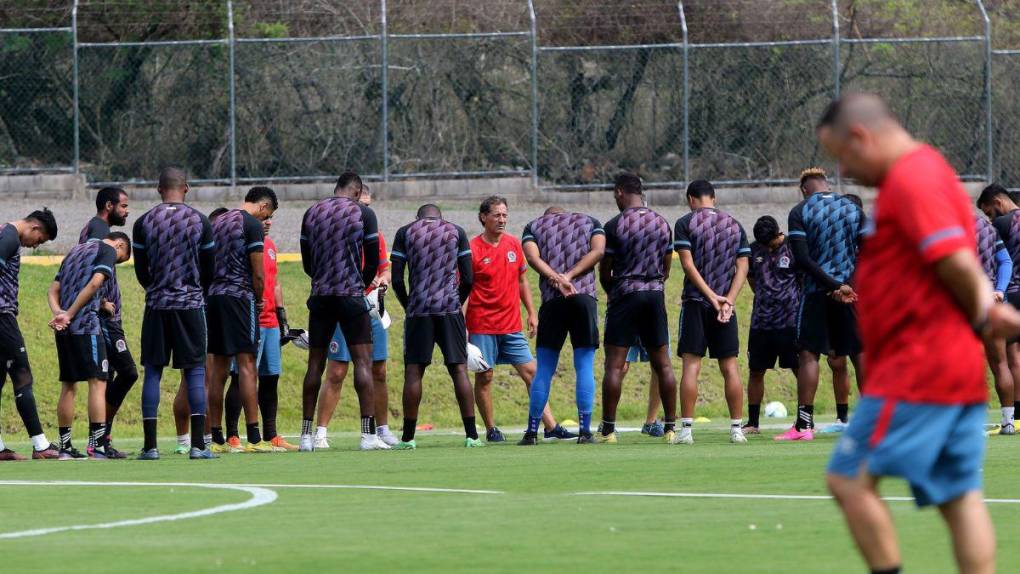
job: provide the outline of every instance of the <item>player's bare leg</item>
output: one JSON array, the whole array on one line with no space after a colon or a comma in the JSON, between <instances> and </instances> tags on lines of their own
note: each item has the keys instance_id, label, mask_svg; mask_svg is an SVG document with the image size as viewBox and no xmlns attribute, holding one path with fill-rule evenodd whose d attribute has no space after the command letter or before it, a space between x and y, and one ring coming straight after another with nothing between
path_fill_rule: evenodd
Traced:
<instances>
[{"instance_id":1,"label":"player's bare leg","mask_svg":"<svg viewBox=\"0 0 1020 574\"><path fill-rule=\"evenodd\" d=\"M214 355L210 355L207 360L206 377L205 381L208 401L205 433L212 436L213 443L210 447L216 452L223 452L226 448L226 438L223 434L222 426L223 422L224 398L225 384L229 376L230 357Z\"/></svg>"},{"instance_id":2,"label":"player's bare leg","mask_svg":"<svg viewBox=\"0 0 1020 574\"><path fill-rule=\"evenodd\" d=\"M325 369L327 356L327 347L309 347L308 352L308 359L307 368L303 383L302 396L302 424L300 450L309 452L313 449L312 428L312 422L316 412L316 405L322 382L322 376Z\"/></svg>"},{"instance_id":3,"label":"player's bare leg","mask_svg":"<svg viewBox=\"0 0 1020 574\"><path fill-rule=\"evenodd\" d=\"M897 534L888 508L878 492L878 478L863 472L857 478L849 478L831 473L827 475L827 485L843 512L852 535L868 566L873 570L886 570L899 567L901 563Z\"/></svg>"},{"instance_id":4,"label":"player's bare leg","mask_svg":"<svg viewBox=\"0 0 1020 574\"><path fill-rule=\"evenodd\" d=\"M828 355L827 362L832 372L833 390L836 407L836 422L824 428L821 432L825 433L844 432L848 421L850 386L849 360L847 356L840 356Z\"/></svg>"},{"instance_id":5,"label":"player's bare leg","mask_svg":"<svg viewBox=\"0 0 1020 574\"><path fill-rule=\"evenodd\" d=\"M702 362L702 356L686 353L682 357L682 371L680 387L681 417L681 429L676 441L682 444L693 444L693 438L692 431L698 392L697 384Z\"/></svg>"},{"instance_id":6,"label":"player's bare leg","mask_svg":"<svg viewBox=\"0 0 1020 574\"><path fill-rule=\"evenodd\" d=\"M801 351L799 357L799 364L797 385L798 399L798 419L795 427L800 430L813 428L813 406L819 382L820 370L819 355L808 351Z\"/></svg>"},{"instance_id":7,"label":"player's bare leg","mask_svg":"<svg viewBox=\"0 0 1020 574\"><path fill-rule=\"evenodd\" d=\"M1006 350L1005 341L1001 340L991 342L985 341L985 355L993 377L995 388L1000 404L1002 416L1000 422L1000 434L1011 434L1015 432L1013 428L1014 404L1014 382L1006 357Z\"/></svg>"},{"instance_id":8,"label":"player's bare leg","mask_svg":"<svg viewBox=\"0 0 1020 574\"><path fill-rule=\"evenodd\" d=\"M345 361L337 361L329 360L326 367L325 382L319 392L316 415L315 449L329 449L328 437L328 426L335 413L341 397L342 386L349 370L349 363Z\"/></svg>"},{"instance_id":9,"label":"player's bare leg","mask_svg":"<svg viewBox=\"0 0 1020 574\"><path fill-rule=\"evenodd\" d=\"M1006 350L1006 355L1008 367L1014 382L1014 407L1020 406L1020 386L1015 383L1020 380L1020 343L1007 343Z\"/></svg>"},{"instance_id":10,"label":"player's bare leg","mask_svg":"<svg viewBox=\"0 0 1020 574\"><path fill-rule=\"evenodd\" d=\"M995 572L995 537L994 528L980 491L973 491L939 507L940 512L950 528L954 549L959 571L964 574L989 574Z\"/></svg>"},{"instance_id":11,"label":"player's bare leg","mask_svg":"<svg viewBox=\"0 0 1020 574\"><path fill-rule=\"evenodd\" d=\"M518 365L514 365L514 368L525 384L527 391L530 393L531 384L537 371L537 362L534 360ZM556 428L557 424L555 419L552 414L550 407L546 404L543 410L542 419L546 432L551 432ZM489 396L491 402L491 392Z\"/></svg>"},{"instance_id":12,"label":"player's bare leg","mask_svg":"<svg viewBox=\"0 0 1020 574\"><path fill-rule=\"evenodd\" d=\"M604 375L602 383L602 431L597 438L600 442L616 443L615 427L616 413L622 390L622 384L627 365L626 358L629 351L628 347L605 344L605 351Z\"/></svg>"},{"instance_id":13,"label":"player's bare leg","mask_svg":"<svg viewBox=\"0 0 1020 574\"><path fill-rule=\"evenodd\" d=\"M648 425L655 423L657 419L659 411L662 405L659 380L657 374L653 368L650 374L650 379L648 391L648 402L646 412L645 424Z\"/></svg>"},{"instance_id":14,"label":"player's bare leg","mask_svg":"<svg viewBox=\"0 0 1020 574\"><path fill-rule=\"evenodd\" d=\"M385 450L391 448L380 440L376 433L375 407L373 390L374 384L372 368L373 364L372 357L373 344L369 342L364 344L348 345L354 369L353 376L355 390L358 396L360 414L361 418L361 450Z\"/></svg>"},{"instance_id":15,"label":"player's bare leg","mask_svg":"<svg viewBox=\"0 0 1020 574\"><path fill-rule=\"evenodd\" d=\"M494 368L487 371L475 374L474 398L479 412L487 431L495 428L493 404L491 391L494 374Z\"/></svg>"},{"instance_id":16,"label":"player's bare leg","mask_svg":"<svg viewBox=\"0 0 1020 574\"><path fill-rule=\"evenodd\" d=\"M174 453L178 454L189 454L191 445L190 434L190 406L188 400L188 395L186 381L182 373L178 389L173 400L172 408L178 443Z\"/></svg>"},{"instance_id":17,"label":"player's bare leg","mask_svg":"<svg viewBox=\"0 0 1020 574\"><path fill-rule=\"evenodd\" d=\"M235 358L237 366L240 396L246 420L246 431L248 443L247 450L254 452L271 452L271 446L262 442L259 421L257 378L257 367L255 361L255 355L251 353L238 353Z\"/></svg>"},{"instance_id":18,"label":"player's bare leg","mask_svg":"<svg viewBox=\"0 0 1020 574\"><path fill-rule=\"evenodd\" d=\"M377 425L382 426L388 426L388 388L386 383L387 371L387 361L375 361L372 366L373 378L373 394L375 402L375 413Z\"/></svg>"},{"instance_id":19,"label":"player's bare leg","mask_svg":"<svg viewBox=\"0 0 1020 574\"><path fill-rule=\"evenodd\" d=\"M755 371L751 370L749 374L747 389L747 396L749 416L748 422L743 428L745 434L759 434L760 416L760 408L764 398L765 379L766 371Z\"/></svg>"},{"instance_id":20,"label":"player's bare leg","mask_svg":"<svg viewBox=\"0 0 1020 574\"><path fill-rule=\"evenodd\" d=\"M724 380L724 392L730 415L730 441L736 444L742 444L747 442L740 425L743 412L743 396L744 390L740 378L739 367L736 356L719 359L719 367Z\"/></svg>"},{"instance_id":21,"label":"player's bare leg","mask_svg":"<svg viewBox=\"0 0 1020 574\"><path fill-rule=\"evenodd\" d=\"M677 400L677 385L674 374L668 345L664 345L656 349L648 349L652 380L657 382L659 397L664 414L664 421L663 436L667 442L673 442L676 438L675 426L676 422Z\"/></svg>"},{"instance_id":22,"label":"player's bare leg","mask_svg":"<svg viewBox=\"0 0 1020 574\"><path fill-rule=\"evenodd\" d=\"M62 382L57 407L57 415L59 434L60 460L85 458L85 455L81 455L72 447L71 434L75 412L76 382Z\"/></svg>"}]
</instances>

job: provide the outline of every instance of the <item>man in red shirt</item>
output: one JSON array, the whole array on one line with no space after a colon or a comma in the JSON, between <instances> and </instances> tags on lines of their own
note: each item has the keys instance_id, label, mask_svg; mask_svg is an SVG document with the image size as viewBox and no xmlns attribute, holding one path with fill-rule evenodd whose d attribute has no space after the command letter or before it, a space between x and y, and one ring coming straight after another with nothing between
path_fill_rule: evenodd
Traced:
<instances>
[{"instance_id":1,"label":"man in red shirt","mask_svg":"<svg viewBox=\"0 0 1020 574\"><path fill-rule=\"evenodd\" d=\"M527 265L519 239L507 233L508 207L505 198L492 196L485 199L480 206L479 218L484 232L470 241L474 284L465 309L469 342L479 348L486 363L492 368L499 364L511 364L529 389L536 372L536 364L522 330L519 302L523 302L527 312L529 337L535 337L538 321L526 275ZM485 426L487 442L504 442L505 438L494 422L492 391L493 370L490 369L475 376L475 398ZM568 432L557 424L547 404L542 417L546 440L576 439L576 435Z\"/></svg>"},{"instance_id":2,"label":"man in red shirt","mask_svg":"<svg viewBox=\"0 0 1020 574\"><path fill-rule=\"evenodd\" d=\"M827 483L846 517L851 533L872 572L899 573L901 561L892 518L877 489L881 477L892 476L904 478L910 485L918 506L936 505L950 528L959 569L963 572L994 572L994 531L981 495L981 470L985 445L983 429L987 397L982 338L1020 334L1020 313L993 299L993 290L977 258L973 216L967 196L952 168L936 150L913 139L876 95L852 93L829 105L818 126L819 142L840 164L844 174L864 185L879 186L874 215L869 220L855 278L859 299L859 324L869 376L854 417L835 448L828 467Z\"/></svg>"}]
</instances>

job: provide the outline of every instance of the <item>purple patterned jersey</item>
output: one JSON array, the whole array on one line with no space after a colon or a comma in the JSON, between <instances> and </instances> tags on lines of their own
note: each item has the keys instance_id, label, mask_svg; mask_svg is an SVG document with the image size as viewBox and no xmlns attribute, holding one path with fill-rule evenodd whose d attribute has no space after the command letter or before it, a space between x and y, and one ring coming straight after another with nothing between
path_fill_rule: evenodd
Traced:
<instances>
[{"instance_id":1,"label":"purple patterned jersey","mask_svg":"<svg viewBox=\"0 0 1020 574\"><path fill-rule=\"evenodd\" d=\"M542 260L558 273L564 273L570 270L586 255L591 251L591 238L595 235L604 233L602 226L595 218L579 213L562 212L542 216L526 225L522 237L522 243L533 242L537 245ZM584 294L596 297L594 270L574 279L572 283L578 294ZM545 277L541 277L539 282L543 303L562 296L562 293L548 282Z\"/></svg>"},{"instance_id":2,"label":"purple patterned jersey","mask_svg":"<svg viewBox=\"0 0 1020 574\"><path fill-rule=\"evenodd\" d=\"M795 268L793 253L789 243L785 242L773 252L765 245L756 242L751 245L751 256L749 274L749 279L754 291L754 295L751 328L765 330L792 328L796 326L800 295L800 282Z\"/></svg>"},{"instance_id":3,"label":"purple patterned jersey","mask_svg":"<svg viewBox=\"0 0 1020 574\"><path fill-rule=\"evenodd\" d=\"M307 210L303 218L301 233L302 257L308 256L311 260L307 263L312 281L311 296L340 296L359 297L364 295L365 286L362 274L364 244L378 239L378 232L376 218L372 210L349 198L343 197L331 197L320 201Z\"/></svg>"},{"instance_id":4,"label":"purple patterned jersey","mask_svg":"<svg viewBox=\"0 0 1020 574\"><path fill-rule=\"evenodd\" d=\"M606 253L612 256L612 282L608 298L612 300L633 292L646 291L663 291L665 274L664 259L672 250L672 234L667 221L657 213L645 207L633 207L625 210L606 224L604 228L606 236Z\"/></svg>"},{"instance_id":5,"label":"purple patterned jersey","mask_svg":"<svg viewBox=\"0 0 1020 574\"><path fill-rule=\"evenodd\" d=\"M17 315L18 309L19 275L20 267L20 240L17 229L13 224L7 223L0 230L0 313L5 313Z\"/></svg>"},{"instance_id":6,"label":"purple patterned jersey","mask_svg":"<svg viewBox=\"0 0 1020 574\"><path fill-rule=\"evenodd\" d=\"M66 255L55 278L60 285L59 302L62 309L66 310L72 306L74 302L91 280L94 274L101 273L109 280L113 273L116 264L117 256L114 248L102 241L89 241L77 245ZM99 290L91 300L83 306L71 321L67 332L74 335L100 335L100 326L98 314L99 304Z\"/></svg>"},{"instance_id":7,"label":"purple patterned jersey","mask_svg":"<svg viewBox=\"0 0 1020 574\"><path fill-rule=\"evenodd\" d=\"M264 232L262 223L243 209L234 209L218 217L212 224L215 245L214 250L216 265L214 276L208 290L208 295L225 295L246 299L254 299L250 254L262 253L264 244Z\"/></svg>"},{"instance_id":8,"label":"purple patterned jersey","mask_svg":"<svg viewBox=\"0 0 1020 574\"><path fill-rule=\"evenodd\" d=\"M1004 244L998 233L992 223L982 213L975 213L975 226L977 237L978 254L983 268L988 278L994 284L996 280L997 266L995 256L998 251L1005 248Z\"/></svg>"},{"instance_id":9,"label":"purple patterned jersey","mask_svg":"<svg viewBox=\"0 0 1020 574\"><path fill-rule=\"evenodd\" d=\"M407 316L446 315L460 313L458 259L466 257L470 263L471 252L469 241L464 230L457 225L438 218L422 218L397 230L391 252L391 259L403 259L407 263L409 270L408 282L409 286Z\"/></svg>"},{"instance_id":10,"label":"purple patterned jersey","mask_svg":"<svg viewBox=\"0 0 1020 574\"><path fill-rule=\"evenodd\" d=\"M121 296L115 268L113 274L103 283L99 293L100 298L113 303L115 308L114 315L108 320L121 321ZM100 241L106 238L111 232L111 228L107 222L96 216L93 216L82 230L79 237L79 243L84 243L90 241Z\"/></svg>"},{"instance_id":11,"label":"purple patterned jersey","mask_svg":"<svg viewBox=\"0 0 1020 574\"><path fill-rule=\"evenodd\" d=\"M138 276L147 275L150 279L146 288L146 306L153 309L170 310L198 309L204 307L201 258L210 256L215 245L210 223L206 216L190 206L182 203L163 203L154 207L136 220L133 230L132 243L135 255Z\"/></svg>"},{"instance_id":12,"label":"purple patterned jersey","mask_svg":"<svg viewBox=\"0 0 1020 574\"><path fill-rule=\"evenodd\" d=\"M1020 208L1002 216L996 218L993 223L1008 252L1013 263L1013 273L1006 292L1010 294L1020 292Z\"/></svg>"},{"instance_id":13,"label":"purple patterned jersey","mask_svg":"<svg viewBox=\"0 0 1020 574\"><path fill-rule=\"evenodd\" d=\"M675 248L677 252L688 251L692 254L694 265L700 273L710 289L716 294L725 296L729 292L736 269L736 262L739 257L750 257L750 251L745 232L737 220L728 214L713 208L700 208L678 219L675 226ZM682 297L684 301L691 300L710 305L704 295L685 277Z\"/></svg>"}]
</instances>

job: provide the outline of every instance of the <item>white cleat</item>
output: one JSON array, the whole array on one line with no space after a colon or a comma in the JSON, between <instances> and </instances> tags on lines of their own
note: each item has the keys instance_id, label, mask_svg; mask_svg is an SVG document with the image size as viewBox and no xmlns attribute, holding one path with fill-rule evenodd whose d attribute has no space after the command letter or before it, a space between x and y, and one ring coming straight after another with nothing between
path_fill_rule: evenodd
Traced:
<instances>
[{"instance_id":1,"label":"white cleat","mask_svg":"<svg viewBox=\"0 0 1020 574\"><path fill-rule=\"evenodd\" d=\"M747 444L748 441L741 428L731 428L730 433L730 442L734 444Z\"/></svg>"},{"instance_id":2,"label":"white cleat","mask_svg":"<svg viewBox=\"0 0 1020 574\"><path fill-rule=\"evenodd\" d=\"M676 437L673 442L674 444L694 445L693 433L692 429L689 427L680 427L677 431Z\"/></svg>"},{"instance_id":3,"label":"white cleat","mask_svg":"<svg viewBox=\"0 0 1020 574\"><path fill-rule=\"evenodd\" d=\"M377 431L377 435L379 439L389 447L395 446L399 441L397 437L387 429L383 431Z\"/></svg>"},{"instance_id":4,"label":"white cleat","mask_svg":"<svg viewBox=\"0 0 1020 574\"><path fill-rule=\"evenodd\" d=\"M360 445L360 450L364 451L377 450L389 450L392 448L384 442L375 434L362 434Z\"/></svg>"},{"instance_id":5,"label":"white cleat","mask_svg":"<svg viewBox=\"0 0 1020 574\"><path fill-rule=\"evenodd\" d=\"M299 447L299 452L313 452L313 445L312 436L309 434L303 434L300 436Z\"/></svg>"},{"instance_id":6,"label":"white cleat","mask_svg":"<svg viewBox=\"0 0 1020 574\"><path fill-rule=\"evenodd\" d=\"M327 450L331 448L326 436L316 436L314 440L314 446L315 450Z\"/></svg>"}]
</instances>

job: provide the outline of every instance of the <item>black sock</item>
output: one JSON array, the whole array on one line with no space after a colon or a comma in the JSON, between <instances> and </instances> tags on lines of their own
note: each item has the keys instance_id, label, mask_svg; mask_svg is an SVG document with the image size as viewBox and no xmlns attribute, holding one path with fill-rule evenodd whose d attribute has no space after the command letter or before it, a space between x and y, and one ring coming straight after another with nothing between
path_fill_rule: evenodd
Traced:
<instances>
[{"instance_id":1,"label":"black sock","mask_svg":"<svg viewBox=\"0 0 1020 574\"><path fill-rule=\"evenodd\" d=\"M240 384L236 373L230 374L230 385L225 394L224 409L226 432L227 437L239 436L239 420L242 410L242 403L240 395Z\"/></svg>"},{"instance_id":2,"label":"black sock","mask_svg":"<svg viewBox=\"0 0 1020 574\"><path fill-rule=\"evenodd\" d=\"M847 423L848 419L848 404L837 404L836 408L838 422Z\"/></svg>"},{"instance_id":3,"label":"black sock","mask_svg":"<svg viewBox=\"0 0 1020 574\"><path fill-rule=\"evenodd\" d=\"M14 392L15 398L15 405L22 420L25 428L29 436L35 436L44 433L39 418L31 382L21 387L15 386Z\"/></svg>"},{"instance_id":4,"label":"black sock","mask_svg":"<svg viewBox=\"0 0 1020 574\"><path fill-rule=\"evenodd\" d=\"M664 432L666 432L675 431L675 427L676 425L675 420L665 420L664 423Z\"/></svg>"},{"instance_id":5,"label":"black sock","mask_svg":"<svg viewBox=\"0 0 1020 574\"><path fill-rule=\"evenodd\" d=\"M106 445L105 434L106 436L105 427L105 423L98 423L90 421L89 425L90 439L91 445L95 447L102 447Z\"/></svg>"},{"instance_id":6,"label":"black sock","mask_svg":"<svg viewBox=\"0 0 1020 574\"><path fill-rule=\"evenodd\" d=\"M615 420L610 421L603 419L601 427L602 427L602 435L607 436L615 431Z\"/></svg>"},{"instance_id":7,"label":"black sock","mask_svg":"<svg viewBox=\"0 0 1020 574\"><path fill-rule=\"evenodd\" d=\"M258 394L258 401L262 419L264 440L270 441L277 436L276 424L278 405L278 388L279 375L267 375L259 377Z\"/></svg>"},{"instance_id":8,"label":"black sock","mask_svg":"<svg viewBox=\"0 0 1020 574\"><path fill-rule=\"evenodd\" d=\"M408 418L403 418L403 426L401 440L403 442L409 442L414 440L416 428L416 419Z\"/></svg>"},{"instance_id":9,"label":"black sock","mask_svg":"<svg viewBox=\"0 0 1020 574\"><path fill-rule=\"evenodd\" d=\"M302 419L302 426L301 435L311 435L312 431L312 419L308 418L304 418L306 419Z\"/></svg>"},{"instance_id":10,"label":"black sock","mask_svg":"<svg viewBox=\"0 0 1020 574\"><path fill-rule=\"evenodd\" d=\"M206 420L206 414L193 414L190 416L191 434L191 446L200 450L205 450L209 445L205 445L205 438L204 431Z\"/></svg>"},{"instance_id":11,"label":"black sock","mask_svg":"<svg viewBox=\"0 0 1020 574\"><path fill-rule=\"evenodd\" d=\"M112 438L112 432L113 420L114 419L110 418L106 421L105 426L105 435L108 440L111 436Z\"/></svg>"},{"instance_id":12,"label":"black sock","mask_svg":"<svg viewBox=\"0 0 1020 574\"><path fill-rule=\"evenodd\" d=\"M153 418L145 418L143 421L144 443L144 451L152 450L157 448L157 419Z\"/></svg>"},{"instance_id":13,"label":"black sock","mask_svg":"<svg viewBox=\"0 0 1020 574\"><path fill-rule=\"evenodd\" d=\"M814 428L813 417L813 405L798 405L798 413L795 425L796 430L801 431L811 428Z\"/></svg>"},{"instance_id":14,"label":"black sock","mask_svg":"<svg viewBox=\"0 0 1020 574\"><path fill-rule=\"evenodd\" d=\"M212 439L215 444L222 445L226 442L223 434L222 427L216 426L212 426L211 431Z\"/></svg>"},{"instance_id":15,"label":"black sock","mask_svg":"<svg viewBox=\"0 0 1020 574\"><path fill-rule=\"evenodd\" d=\"M71 427L58 427L59 437L59 443L61 450L66 450L72 448L71 435Z\"/></svg>"},{"instance_id":16,"label":"black sock","mask_svg":"<svg viewBox=\"0 0 1020 574\"><path fill-rule=\"evenodd\" d=\"M246 424L246 431L247 439L250 444L256 444L261 442L261 437L259 427L259 422L252 423Z\"/></svg>"},{"instance_id":17,"label":"black sock","mask_svg":"<svg viewBox=\"0 0 1020 574\"><path fill-rule=\"evenodd\" d=\"M901 567L897 566L892 568L884 569L877 569L871 570L871 574L900 574Z\"/></svg>"},{"instance_id":18,"label":"black sock","mask_svg":"<svg viewBox=\"0 0 1020 574\"><path fill-rule=\"evenodd\" d=\"M476 425L476 417L473 416L469 417L462 417L465 433L467 438L474 439L478 439L478 435Z\"/></svg>"},{"instance_id":19,"label":"black sock","mask_svg":"<svg viewBox=\"0 0 1020 574\"><path fill-rule=\"evenodd\" d=\"M758 404L748 404L748 425L752 427L758 427L760 422L759 420L760 416L760 410L761 406L759 402Z\"/></svg>"}]
</instances>

